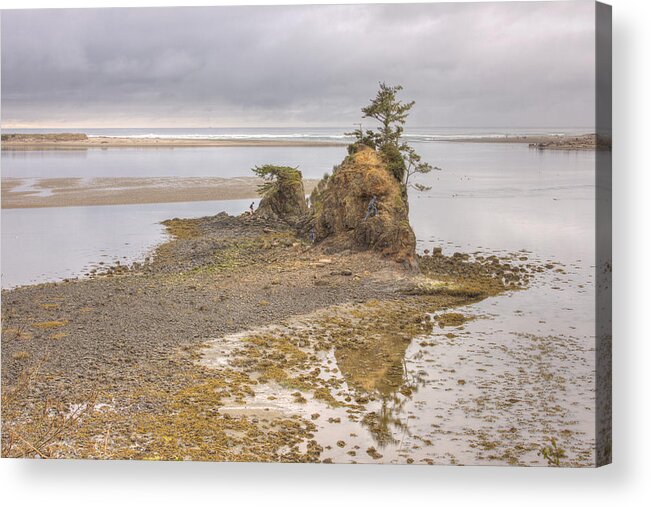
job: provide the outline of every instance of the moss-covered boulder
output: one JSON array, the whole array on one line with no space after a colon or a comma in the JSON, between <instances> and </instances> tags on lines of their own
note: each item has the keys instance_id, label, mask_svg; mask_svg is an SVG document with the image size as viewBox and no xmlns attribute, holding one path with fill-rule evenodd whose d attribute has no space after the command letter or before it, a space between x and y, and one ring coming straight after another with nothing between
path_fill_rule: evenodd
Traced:
<instances>
[{"instance_id":1,"label":"moss-covered boulder","mask_svg":"<svg viewBox=\"0 0 651 507\"><path fill-rule=\"evenodd\" d=\"M361 147L345 159L328 180L326 188L321 191L314 218L317 240L324 245L340 250L373 250L410 267L416 267L415 253L416 239L408 219L408 206L400 182L396 179L378 153L370 147Z\"/></svg>"},{"instance_id":2,"label":"moss-covered boulder","mask_svg":"<svg viewBox=\"0 0 651 507\"><path fill-rule=\"evenodd\" d=\"M296 168L280 166L264 165L253 169L255 174L266 181L259 186L259 193L262 198L255 215L266 219L281 220L291 225L295 225L305 218L309 211L307 206L304 187L301 172Z\"/></svg>"}]
</instances>

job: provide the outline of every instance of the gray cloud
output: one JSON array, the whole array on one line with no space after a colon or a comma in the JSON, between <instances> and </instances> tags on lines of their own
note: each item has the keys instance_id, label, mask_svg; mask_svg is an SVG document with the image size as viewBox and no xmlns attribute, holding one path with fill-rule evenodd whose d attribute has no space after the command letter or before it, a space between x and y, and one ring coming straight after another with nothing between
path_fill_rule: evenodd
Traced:
<instances>
[{"instance_id":1,"label":"gray cloud","mask_svg":"<svg viewBox=\"0 0 651 507\"><path fill-rule=\"evenodd\" d=\"M161 126L349 125L360 117L359 110L375 92L378 80L404 85L404 98L417 100L411 119L414 126L592 126L594 111L594 3L568 2L257 7L48 10L2 11L2 125Z\"/></svg>"}]
</instances>

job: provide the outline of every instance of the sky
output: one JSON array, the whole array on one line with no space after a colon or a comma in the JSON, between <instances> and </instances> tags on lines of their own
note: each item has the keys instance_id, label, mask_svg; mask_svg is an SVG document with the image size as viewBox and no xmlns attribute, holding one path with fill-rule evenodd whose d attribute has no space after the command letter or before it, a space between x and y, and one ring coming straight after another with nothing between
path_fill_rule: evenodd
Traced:
<instances>
[{"instance_id":1,"label":"sky","mask_svg":"<svg viewBox=\"0 0 651 507\"><path fill-rule=\"evenodd\" d=\"M348 126L361 118L360 109L375 95L380 81L402 85L401 99L416 101L407 125L417 127L584 127L594 125L594 2L581 0L569 2L530 2L231 7L28 10L1 11L1 127L177 127Z\"/></svg>"}]
</instances>

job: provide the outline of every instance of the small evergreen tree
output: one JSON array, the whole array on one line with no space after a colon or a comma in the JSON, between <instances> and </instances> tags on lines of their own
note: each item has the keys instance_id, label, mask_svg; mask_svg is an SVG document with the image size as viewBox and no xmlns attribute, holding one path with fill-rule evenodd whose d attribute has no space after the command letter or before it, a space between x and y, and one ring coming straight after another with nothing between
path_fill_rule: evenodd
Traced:
<instances>
[{"instance_id":1,"label":"small evergreen tree","mask_svg":"<svg viewBox=\"0 0 651 507\"><path fill-rule=\"evenodd\" d=\"M264 165L254 167L252 170L256 176L261 178L266 181L258 186L258 194L262 197L268 196L284 187L289 187L302 184L302 175L298 168L287 167L285 166Z\"/></svg>"},{"instance_id":2,"label":"small evergreen tree","mask_svg":"<svg viewBox=\"0 0 651 507\"><path fill-rule=\"evenodd\" d=\"M378 147L381 148L388 144L392 144L397 147L398 146L409 111L416 102L403 103L396 98L397 93L403 89L401 85L394 86L390 86L381 81L379 90L376 96L369 105L363 108L364 117L369 117L379 121L381 125L377 128L376 141Z\"/></svg>"},{"instance_id":3,"label":"small evergreen tree","mask_svg":"<svg viewBox=\"0 0 651 507\"><path fill-rule=\"evenodd\" d=\"M381 81L376 97L372 99L370 104L362 109L364 116L377 120L380 124L376 131L370 130L363 131L361 127L345 135L353 135L357 141L349 147L349 153L354 152L355 145L362 144L379 150L393 175L403 184L405 193L409 186L417 190L427 190L431 187L410 183L410 178L416 174L427 174L433 169L431 165L423 161L413 148L402 140L403 126L406 122L409 112L414 105L414 101L404 103L397 99L397 93L403 89L402 85L390 86Z\"/></svg>"}]
</instances>

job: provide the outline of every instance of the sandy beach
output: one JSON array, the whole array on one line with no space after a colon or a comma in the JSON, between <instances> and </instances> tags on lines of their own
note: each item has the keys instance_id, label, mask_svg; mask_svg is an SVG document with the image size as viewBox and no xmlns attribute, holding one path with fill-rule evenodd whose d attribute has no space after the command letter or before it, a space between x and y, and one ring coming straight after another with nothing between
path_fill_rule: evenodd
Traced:
<instances>
[{"instance_id":1,"label":"sandy beach","mask_svg":"<svg viewBox=\"0 0 651 507\"><path fill-rule=\"evenodd\" d=\"M191 178L184 177L155 177L150 178L65 178L29 179L7 178L2 179L2 209L111 205L141 204L258 198L257 187L263 181L254 177L221 178L215 177L206 178L202 177ZM317 182L316 180L304 180L306 193L311 192Z\"/></svg>"}]
</instances>

